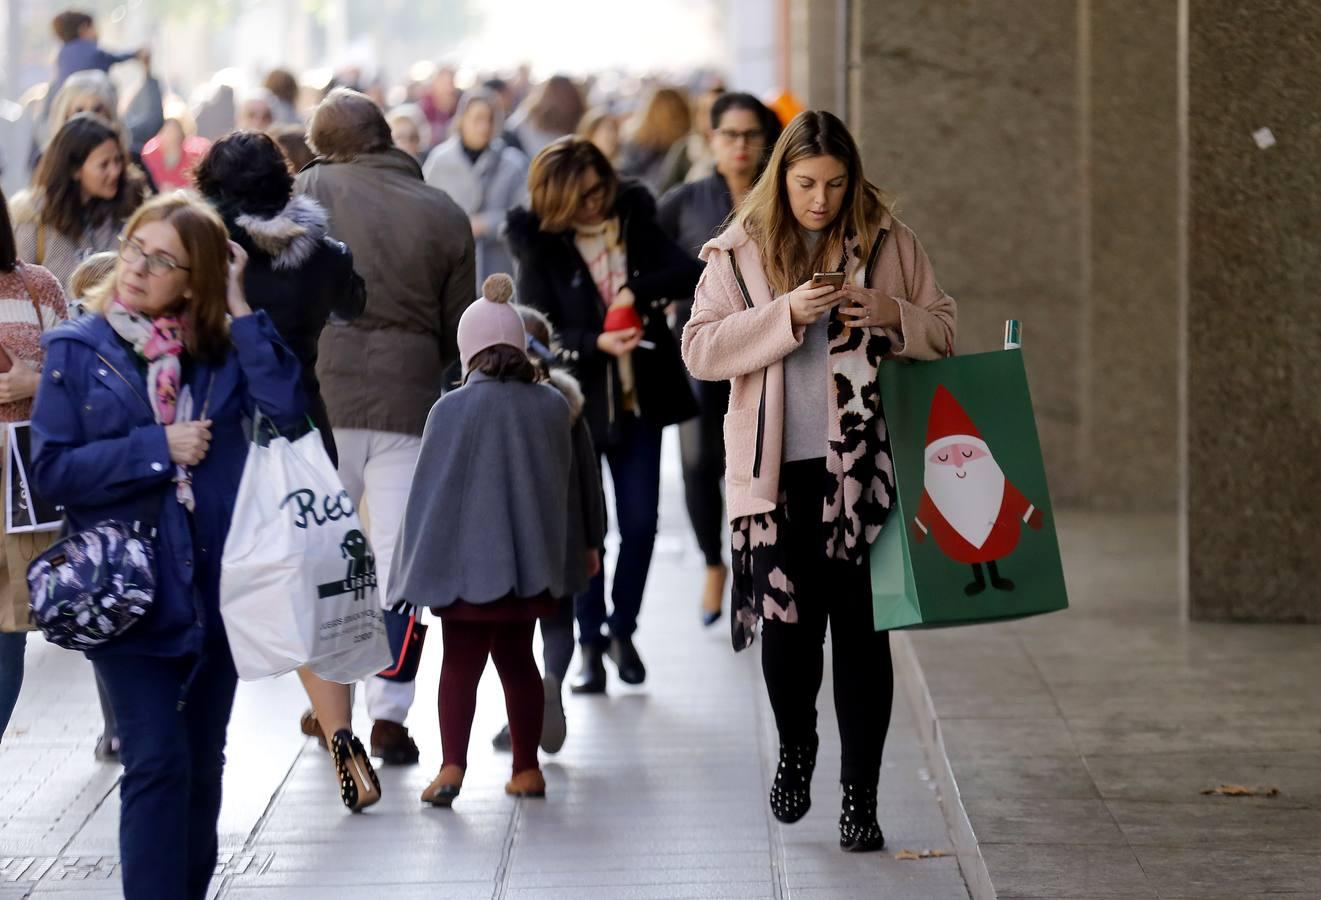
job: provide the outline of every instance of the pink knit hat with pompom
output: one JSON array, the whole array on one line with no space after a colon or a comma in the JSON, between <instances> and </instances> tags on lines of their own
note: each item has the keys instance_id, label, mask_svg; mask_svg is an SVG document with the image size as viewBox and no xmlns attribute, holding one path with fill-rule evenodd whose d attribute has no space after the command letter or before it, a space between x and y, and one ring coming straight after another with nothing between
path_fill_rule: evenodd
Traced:
<instances>
[{"instance_id":1,"label":"pink knit hat with pompom","mask_svg":"<svg viewBox=\"0 0 1321 900\"><path fill-rule=\"evenodd\" d=\"M514 290L512 278L508 274L498 273L488 277L482 285L482 296L476 299L463 314L458 325L457 338L464 374L468 371L470 361L481 351L497 345L505 344L526 351L526 336L521 317L510 305Z\"/></svg>"}]
</instances>

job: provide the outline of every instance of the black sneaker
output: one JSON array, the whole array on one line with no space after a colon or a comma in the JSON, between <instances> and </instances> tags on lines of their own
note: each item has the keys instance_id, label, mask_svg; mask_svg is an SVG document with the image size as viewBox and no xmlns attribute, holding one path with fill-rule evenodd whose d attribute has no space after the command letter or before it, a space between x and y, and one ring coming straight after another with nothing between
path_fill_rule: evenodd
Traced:
<instances>
[{"instance_id":1,"label":"black sneaker","mask_svg":"<svg viewBox=\"0 0 1321 900\"><path fill-rule=\"evenodd\" d=\"M499 752L512 752L512 741L508 724L505 724L499 732L493 737L491 742L493 749Z\"/></svg>"}]
</instances>

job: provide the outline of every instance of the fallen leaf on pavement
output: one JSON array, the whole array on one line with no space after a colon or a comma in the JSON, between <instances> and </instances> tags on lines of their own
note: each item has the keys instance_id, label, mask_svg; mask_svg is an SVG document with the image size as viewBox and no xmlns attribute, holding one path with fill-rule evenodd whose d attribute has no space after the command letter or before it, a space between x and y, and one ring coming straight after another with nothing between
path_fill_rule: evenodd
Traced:
<instances>
[{"instance_id":1,"label":"fallen leaf on pavement","mask_svg":"<svg viewBox=\"0 0 1321 900\"><path fill-rule=\"evenodd\" d=\"M1279 795L1279 789L1275 787L1264 787L1254 788L1232 784L1223 784L1215 788L1207 789L1202 791L1202 795L1214 795L1234 797L1245 796L1257 796L1274 797Z\"/></svg>"},{"instance_id":2,"label":"fallen leaf on pavement","mask_svg":"<svg viewBox=\"0 0 1321 900\"><path fill-rule=\"evenodd\" d=\"M949 851L941 850L929 850L916 851L905 849L895 855L896 860L916 860L946 857L952 855Z\"/></svg>"}]
</instances>

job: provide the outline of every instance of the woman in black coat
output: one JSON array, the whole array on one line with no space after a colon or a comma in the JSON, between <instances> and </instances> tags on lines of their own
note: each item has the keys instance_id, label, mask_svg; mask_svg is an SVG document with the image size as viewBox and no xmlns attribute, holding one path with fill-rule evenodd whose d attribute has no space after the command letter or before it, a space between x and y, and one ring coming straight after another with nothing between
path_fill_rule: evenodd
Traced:
<instances>
[{"instance_id":1,"label":"woman in black coat","mask_svg":"<svg viewBox=\"0 0 1321 900\"><path fill-rule=\"evenodd\" d=\"M534 159L529 176L530 209L516 208L508 215L507 236L516 261L518 301L543 310L557 330L563 357L581 383L585 397L584 415L596 446L611 468L621 541L612 591L613 609L607 617L603 574L598 574L575 604L583 656L582 669L570 687L576 694L605 691L604 653L612 658L623 681L635 685L645 680L645 668L632 642L656 535L662 427L690 419L698 410L664 310L673 301L691 296L703 267L671 241L657 224L655 200L643 185L619 181L606 157L585 138L567 137L550 145Z\"/></svg>"},{"instance_id":2,"label":"woman in black coat","mask_svg":"<svg viewBox=\"0 0 1321 900\"><path fill-rule=\"evenodd\" d=\"M221 214L232 239L250 255L244 284L253 307L265 310L299 361L312 418L333 461L338 461L333 437L316 372L319 338L324 327L356 318L364 311L366 300L363 280L354 271L352 254L346 245L328 236L328 213L311 198L293 195L293 179L282 151L272 138L261 132L236 132L215 142L193 174L197 187Z\"/></svg>"},{"instance_id":3,"label":"woman in black coat","mask_svg":"<svg viewBox=\"0 0 1321 900\"><path fill-rule=\"evenodd\" d=\"M243 282L252 308L265 311L299 361L309 413L333 462L338 462L332 432L316 373L319 337L326 325L350 320L362 314L366 301L363 280L354 272L352 255L346 245L327 235L328 213L311 198L293 195L293 178L280 147L264 133L241 130L217 141L193 173L199 191L218 209L232 238L250 257ZM316 714L304 716L304 733L313 734L319 729L333 748L352 743L350 687L321 679L302 668L298 671ZM373 772L359 772L360 778L345 781L341 774L341 799L350 809L358 810L380 799Z\"/></svg>"}]
</instances>

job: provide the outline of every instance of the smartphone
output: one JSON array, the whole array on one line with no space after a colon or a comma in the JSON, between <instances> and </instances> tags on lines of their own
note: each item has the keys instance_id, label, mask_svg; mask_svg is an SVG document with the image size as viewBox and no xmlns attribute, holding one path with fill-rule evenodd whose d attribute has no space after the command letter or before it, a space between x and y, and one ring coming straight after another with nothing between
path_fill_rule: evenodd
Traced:
<instances>
[{"instance_id":1,"label":"smartphone","mask_svg":"<svg viewBox=\"0 0 1321 900\"><path fill-rule=\"evenodd\" d=\"M811 284L813 288L830 286L837 290L841 289L844 283L845 276L845 272L818 272L813 275Z\"/></svg>"}]
</instances>

